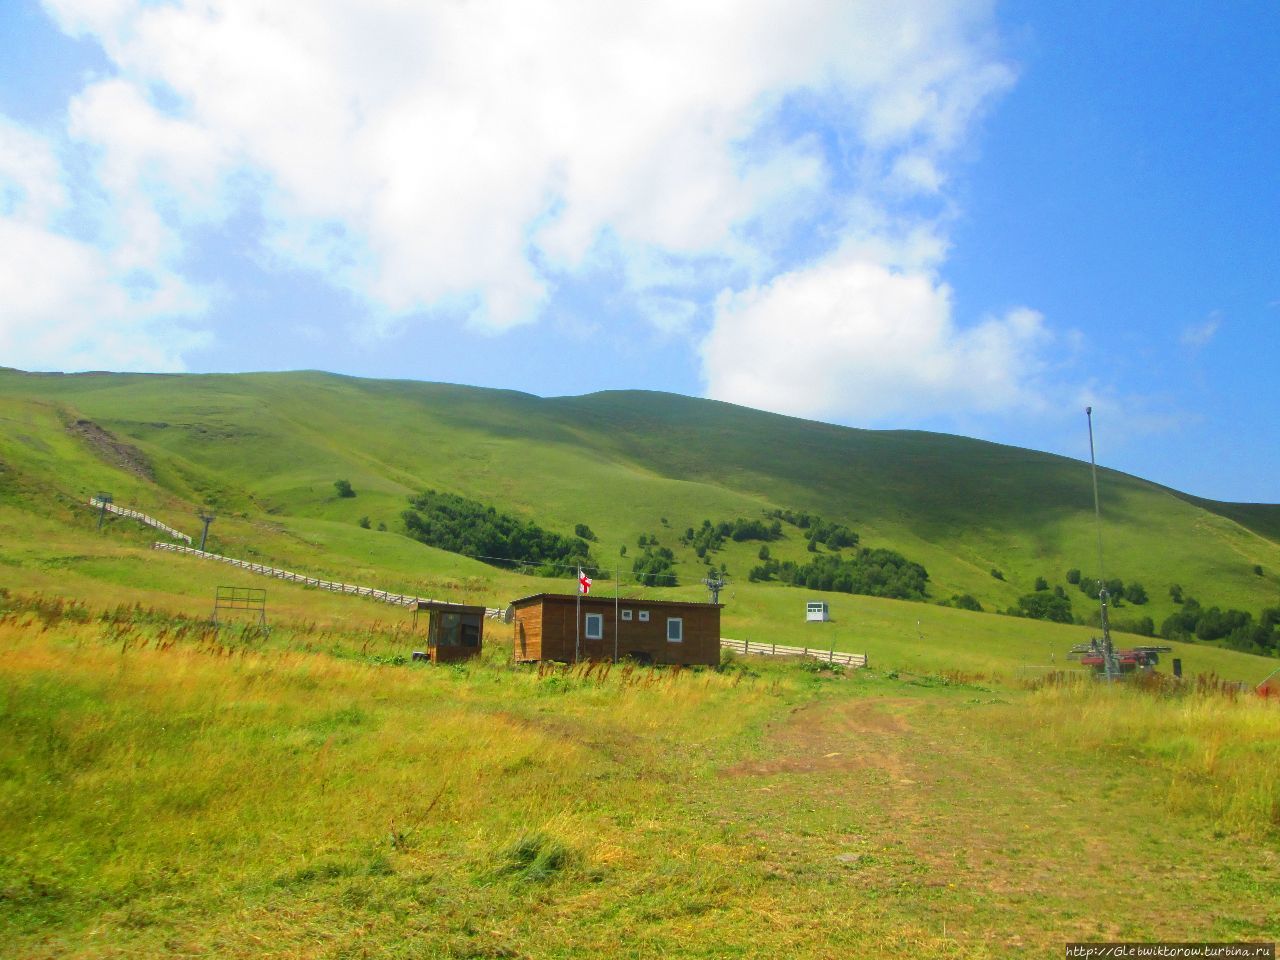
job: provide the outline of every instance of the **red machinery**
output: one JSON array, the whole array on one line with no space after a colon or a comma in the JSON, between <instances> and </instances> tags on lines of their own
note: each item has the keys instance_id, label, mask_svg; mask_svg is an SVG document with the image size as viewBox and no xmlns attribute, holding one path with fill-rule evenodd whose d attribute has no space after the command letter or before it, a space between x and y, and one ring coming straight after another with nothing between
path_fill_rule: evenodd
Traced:
<instances>
[{"instance_id":1,"label":"red machinery","mask_svg":"<svg viewBox=\"0 0 1280 960\"><path fill-rule=\"evenodd\" d=\"M1113 656L1121 674L1131 673L1139 669L1149 670L1157 664L1161 653L1171 652L1172 648L1167 646L1141 646L1128 649L1115 650ZM1090 667L1097 673L1105 673L1106 661L1102 642L1095 638L1088 643L1075 645L1067 655L1067 659L1078 660L1084 666Z\"/></svg>"}]
</instances>

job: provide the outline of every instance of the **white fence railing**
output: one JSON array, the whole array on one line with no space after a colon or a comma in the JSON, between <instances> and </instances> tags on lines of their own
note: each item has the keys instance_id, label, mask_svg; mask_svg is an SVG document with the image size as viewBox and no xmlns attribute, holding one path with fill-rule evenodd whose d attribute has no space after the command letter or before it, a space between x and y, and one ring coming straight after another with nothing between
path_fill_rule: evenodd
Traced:
<instances>
[{"instance_id":1,"label":"white fence railing","mask_svg":"<svg viewBox=\"0 0 1280 960\"><path fill-rule=\"evenodd\" d=\"M442 602L420 597L311 577L258 563L246 561L175 544L155 542L153 548L222 562L246 571L328 591L356 595L399 606L415 606L419 603ZM486 608L486 616L493 619L501 619L505 611L495 608Z\"/></svg>"},{"instance_id":2,"label":"white fence railing","mask_svg":"<svg viewBox=\"0 0 1280 960\"><path fill-rule=\"evenodd\" d=\"M824 662L859 668L868 666L868 658L866 654L845 653L829 649L821 649L721 638L721 647L742 654L774 656L798 656L811 657Z\"/></svg>"},{"instance_id":3,"label":"white fence railing","mask_svg":"<svg viewBox=\"0 0 1280 960\"><path fill-rule=\"evenodd\" d=\"M175 529L152 517L139 511L128 508L119 507L109 502L105 503L96 497L90 499L89 504L95 509L105 509L107 513L136 520L161 531L176 540L183 540L190 546L193 542L192 537Z\"/></svg>"}]
</instances>

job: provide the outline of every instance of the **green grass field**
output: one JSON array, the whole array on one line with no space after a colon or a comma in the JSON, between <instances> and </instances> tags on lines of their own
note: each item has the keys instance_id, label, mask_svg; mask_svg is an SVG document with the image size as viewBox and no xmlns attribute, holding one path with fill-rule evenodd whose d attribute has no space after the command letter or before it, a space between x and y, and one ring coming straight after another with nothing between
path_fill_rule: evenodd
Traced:
<instances>
[{"instance_id":1,"label":"green grass field","mask_svg":"<svg viewBox=\"0 0 1280 960\"><path fill-rule=\"evenodd\" d=\"M814 510L928 566L933 599L971 592L991 611L1094 555L1087 469L1065 459L932 434L853 431L654 393L554 399L439 385L362 381L319 374L182 377L0 374L0 912L0 955L26 958L195 956L388 957L1057 956L1068 939L1273 940L1280 936L1280 704L1222 693L1214 677L1258 683L1280 662L1205 644L1173 644L1190 681L1181 693L1097 685L1067 674L1066 651L1093 630L924 604L831 593L832 623L804 623L805 590L745 580L759 544L726 545L725 636L869 654L871 669L846 673L766 658L726 663L721 671L515 667L508 627L490 623L484 660L448 669L405 662L420 642L404 609L255 576L222 564L151 550L156 533L129 519L98 520L85 501L99 490L196 535L195 507L213 503L212 550L320 577L487 606L566 586L423 546L399 532L407 495L428 487L458 492L566 533L588 522L605 565L644 533L676 549L681 587L644 590L622 579L623 594L703 599L702 565L675 541L685 527L779 508ZM1128 476L1103 474L1109 573L1146 583L1156 623L1174 609L1166 588L1175 581L1204 602L1258 611L1277 602L1276 507L1199 502ZM217 585L266 587L271 632L206 624ZM773 555L803 561L804 543L793 529ZM356 498L337 497L337 478L351 481Z\"/></svg>"},{"instance_id":2,"label":"green grass field","mask_svg":"<svg viewBox=\"0 0 1280 960\"><path fill-rule=\"evenodd\" d=\"M1274 940L1280 899L1280 796L1273 773L1280 756L1280 708L1255 698L1155 697L1137 690L1071 684L1032 691L1016 685L872 670L829 675L786 662L749 662L718 671L514 667L498 640L483 661L456 668L395 664L405 638L381 626L278 624L270 639L136 609L109 614L13 600L0 622L0 904L0 954L18 957L280 956L284 957L901 956L1050 956L1070 939Z\"/></svg>"}]
</instances>

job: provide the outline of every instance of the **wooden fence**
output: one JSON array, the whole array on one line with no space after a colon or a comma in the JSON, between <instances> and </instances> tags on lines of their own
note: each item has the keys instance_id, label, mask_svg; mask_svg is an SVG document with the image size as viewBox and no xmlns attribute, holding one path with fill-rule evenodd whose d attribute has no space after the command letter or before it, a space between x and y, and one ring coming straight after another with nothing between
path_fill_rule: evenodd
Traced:
<instances>
[{"instance_id":1,"label":"wooden fence","mask_svg":"<svg viewBox=\"0 0 1280 960\"><path fill-rule=\"evenodd\" d=\"M137 520L162 532L176 540L183 540L190 546L193 542L192 537L175 529L152 517L141 512L127 508L119 507L109 502L105 503L96 497L90 499L89 503L91 507L101 510L105 507L106 512L114 515Z\"/></svg>"},{"instance_id":2,"label":"wooden fence","mask_svg":"<svg viewBox=\"0 0 1280 960\"><path fill-rule=\"evenodd\" d=\"M798 656L811 657L824 662L859 668L868 666L868 658L866 654L856 654L834 651L830 649L821 649L721 638L721 647L742 654L774 656Z\"/></svg>"},{"instance_id":3,"label":"wooden fence","mask_svg":"<svg viewBox=\"0 0 1280 960\"><path fill-rule=\"evenodd\" d=\"M398 606L416 607L420 603L433 602L428 598L424 598L311 577L258 563L237 559L171 543L155 542L153 548L222 562L246 571L328 591L355 595ZM505 611L495 608L486 608L486 616L493 619L502 619Z\"/></svg>"}]
</instances>

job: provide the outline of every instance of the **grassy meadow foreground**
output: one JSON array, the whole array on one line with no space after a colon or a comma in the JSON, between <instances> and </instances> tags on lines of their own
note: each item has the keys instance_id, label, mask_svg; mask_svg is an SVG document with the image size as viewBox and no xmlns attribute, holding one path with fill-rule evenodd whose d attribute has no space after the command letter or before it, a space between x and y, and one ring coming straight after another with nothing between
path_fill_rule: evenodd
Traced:
<instances>
[{"instance_id":1,"label":"grassy meadow foreground","mask_svg":"<svg viewBox=\"0 0 1280 960\"><path fill-rule=\"evenodd\" d=\"M277 956L284 957L1051 956L1069 939L1272 940L1280 933L1280 707L1206 691L1179 696L1069 682L1028 686L987 676L819 671L813 663L730 662L720 671L518 667L508 663L499 626L483 661L448 669L403 662L408 636L387 624L277 622L269 636L138 606L98 607L14 594L3 601L0 635L0 955L26 957Z\"/></svg>"}]
</instances>

